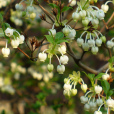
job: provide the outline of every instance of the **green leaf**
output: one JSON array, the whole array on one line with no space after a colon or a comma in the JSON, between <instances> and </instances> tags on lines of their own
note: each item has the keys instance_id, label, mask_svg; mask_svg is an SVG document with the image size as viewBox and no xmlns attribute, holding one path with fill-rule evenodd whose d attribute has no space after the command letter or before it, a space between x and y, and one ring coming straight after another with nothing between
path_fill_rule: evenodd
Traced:
<instances>
[{"instance_id":1,"label":"green leaf","mask_svg":"<svg viewBox=\"0 0 114 114\"><path fill-rule=\"evenodd\" d=\"M67 42L69 41L62 39L64 40L59 40L55 43L59 44L63 42Z\"/></svg>"},{"instance_id":2,"label":"green leaf","mask_svg":"<svg viewBox=\"0 0 114 114\"><path fill-rule=\"evenodd\" d=\"M3 21L3 17L0 13L0 22Z\"/></svg>"},{"instance_id":3,"label":"green leaf","mask_svg":"<svg viewBox=\"0 0 114 114\"><path fill-rule=\"evenodd\" d=\"M0 28L0 37L4 37L4 33L2 28Z\"/></svg>"},{"instance_id":4,"label":"green leaf","mask_svg":"<svg viewBox=\"0 0 114 114\"><path fill-rule=\"evenodd\" d=\"M50 35L45 35L46 39L47 37L48 42L53 43L54 43L54 38Z\"/></svg>"},{"instance_id":5,"label":"green leaf","mask_svg":"<svg viewBox=\"0 0 114 114\"><path fill-rule=\"evenodd\" d=\"M108 62L113 63L114 61L114 56L112 57L108 60Z\"/></svg>"},{"instance_id":6,"label":"green leaf","mask_svg":"<svg viewBox=\"0 0 114 114\"><path fill-rule=\"evenodd\" d=\"M5 28L11 27L10 26L10 24L6 23L4 23Z\"/></svg>"},{"instance_id":7,"label":"green leaf","mask_svg":"<svg viewBox=\"0 0 114 114\"><path fill-rule=\"evenodd\" d=\"M101 84L103 88L105 94L107 95L109 91L110 87L110 85L106 80L102 80L104 81L101 81Z\"/></svg>"},{"instance_id":8,"label":"green leaf","mask_svg":"<svg viewBox=\"0 0 114 114\"><path fill-rule=\"evenodd\" d=\"M101 73L97 75L94 79L94 80L99 79L103 76L102 75L106 74L105 73Z\"/></svg>"},{"instance_id":9,"label":"green leaf","mask_svg":"<svg viewBox=\"0 0 114 114\"><path fill-rule=\"evenodd\" d=\"M72 9L72 7L64 6L62 10L62 12L69 11L67 10Z\"/></svg>"},{"instance_id":10,"label":"green leaf","mask_svg":"<svg viewBox=\"0 0 114 114\"><path fill-rule=\"evenodd\" d=\"M65 35L61 32L59 32L55 35L55 39L62 39L64 36Z\"/></svg>"},{"instance_id":11,"label":"green leaf","mask_svg":"<svg viewBox=\"0 0 114 114\"><path fill-rule=\"evenodd\" d=\"M58 6L56 4L52 3L50 3L49 6L51 6L53 8L58 8Z\"/></svg>"},{"instance_id":12,"label":"green leaf","mask_svg":"<svg viewBox=\"0 0 114 114\"><path fill-rule=\"evenodd\" d=\"M114 92L111 90L107 93L107 97L110 97Z\"/></svg>"}]
</instances>

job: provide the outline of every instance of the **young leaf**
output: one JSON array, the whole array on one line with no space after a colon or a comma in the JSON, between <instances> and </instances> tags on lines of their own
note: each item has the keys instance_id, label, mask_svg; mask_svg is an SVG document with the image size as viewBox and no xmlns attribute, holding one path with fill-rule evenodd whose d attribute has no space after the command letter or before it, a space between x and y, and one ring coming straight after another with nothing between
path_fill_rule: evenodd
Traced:
<instances>
[{"instance_id":1,"label":"young leaf","mask_svg":"<svg viewBox=\"0 0 114 114\"><path fill-rule=\"evenodd\" d=\"M48 4L53 8L58 8L58 6L56 4L52 3Z\"/></svg>"},{"instance_id":2,"label":"young leaf","mask_svg":"<svg viewBox=\"0 0 114 114\"><path fill-rule=\"evenodd\" d=\"M0 13L0 22L3 21L3 17Z\"/></svg>"},{"instance_id":3,"label":"young leaf","mask_svg":"<svg viewBox=\"0 0 114 114\"><path fill-rule=\"evenodd\" d=\"M101 75L104 75L104 73L101 73L97 75L94 79L94 80L99 79L103 76Z\"/></svg>"},{"instance_id":4,"label":"young leaf","mask_svg":"<svg viewBox=\"0 0 114 114\"><path fill-rule=\"evenodd\" d=\"M67 42L69 41L62 39L64 40L59 40L55 43L59 44L63 42Z\"/></svg>"},{"instance_id":5,"label":"young leaf","mask_svg":"<svg viewBox=\"0 0 114 114\"><path fill-rule=\"evenodd\" d=\"M64 6L62 10L62 12L69 11L67 10L72 9L72 7Z\"/></svg>"},{"instance_id":6,"label":"young leaf","mask_svg":"<svg viewBox=\"0 0 114 114\"><path fill-rule=\"evenodd\" d=\"M54 43L54 40L52 36L50 35L45 35L45 36L48 41L48 42L53 43Z\"/></svg>"},{"instance_id":7,"label":"young leaf","mask_svg":"<svg viewBox=\"0 0 114 114\"><path fill-rule=\"evenodd\" d=\"M64 36L65 35L61 32L59 32L55 35L55 39L62 39Z\"/></svg>"},{"instance_id":8,"label":"young leaf","mask_svg":"<svg viewBox=\"0 0 114 114\"><path fill-rule=\"evenodd\" d=\"M114 61L114 56L112 57L108 60L109 63L113 63Z\"/></svg>"},{"instance_id":9,"label":"young leaf","mask_svg":"<svg viewBox=\"0 0 114 114\"><path fill-rule=\"evenodd\" d=\"M105 80L104 80L100 82L102 83L101 84L106 95L108 94L110 88L110 84Z\"/></svg>"}]
</instances>

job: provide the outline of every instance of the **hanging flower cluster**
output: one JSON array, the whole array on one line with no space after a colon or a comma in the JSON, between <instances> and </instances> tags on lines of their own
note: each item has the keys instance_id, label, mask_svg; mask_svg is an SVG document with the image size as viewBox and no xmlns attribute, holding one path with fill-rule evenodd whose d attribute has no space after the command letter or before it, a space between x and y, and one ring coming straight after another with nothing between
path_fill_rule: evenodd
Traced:
<instances>
[{"instance_id":1,"label":"hanging flower cluster","mask_svg":"<svg viewBox=\"0 0 114 114\"><path fill-rule=\"evenodd\" d=\"M64 79L64 84L65 82L63 89L64 87L64 92L63 93L64 95L69 97L74 96L78 93L77 92L76 86L78 83L82 83L81 88L85 93L87 90L87 86L84 82L82 78L80 76L80 72L79 71L77 72L73 71L73 74L70 74L69 77Z\"/></svg>"},{"instance_id":2,"label":"hanging flower cluster","mask_svg":"<svg viewBox=\"0 0 114 114\"><path fill-rule=\"evenodd\" d=\"M13 48L18 48L19 45L24 43L25 37L23 35L19 35L21 34L17 31L13 29L9 28L8 27L5 31L5 35L11 39L11 44ZM2 48L2 53L4 57L8 57L9 53L10 55L10 50L7 46L7 41L6 44L5 48Z\"/></svg>"}]
</instances>

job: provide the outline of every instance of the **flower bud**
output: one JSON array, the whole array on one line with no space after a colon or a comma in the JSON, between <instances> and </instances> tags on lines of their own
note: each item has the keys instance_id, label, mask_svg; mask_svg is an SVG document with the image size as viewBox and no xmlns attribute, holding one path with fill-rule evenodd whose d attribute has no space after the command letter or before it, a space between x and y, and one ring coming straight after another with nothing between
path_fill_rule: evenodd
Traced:
<instances>
[{"instance_id":1,"label":"flower bud","mask_svg":"<svg viewBox=\"0 0 114 114\"><path fill-rule=\"evenodd\" d=\"M89 104L85 104L84 106L84 110L87 111L91 110L90 109L90 105Z\"/></svg>"},{"instance_id":2,"label":"flower bud","mask_svg":"<svg viewBox=\"0 0 114 114\"><path fill-rule=\"evenodd\" d=\"M91 40L88 40L88 43L89 47L93 47L95 45L95 41L93 39L89 39Z\"/></svg>"},{"instance_id":3,"label":"flower bud","mask_svg":"<svg viewBox=\"0 0 114 114\"><path fill-rule=\"evenodd\" d=\"M100 94L102 90L102 87L98 85L99 86L95 86L95 90L96 94Z\"/></svg>"},{"instance_id":4,"label":"flower bud","mask_svg":"<svg viewBox=\"0 0 114 114\"><path fill-rule=\"evenodd\" d=\"M70 6L72 6L72 7L76 5L76 0L69 0ZM70 2L71 2L71 3L70 4Z\"/></svg>"},{"instance_id":5,"label":"flower bud","mask_svg":"<svg viewBox=\"0 0 114 114\"><path fill-rule=\"evenodd\" d=\"M107 41L107 46L108 48L112 48L114 46L114 42L111 41Z\"/></svg>"},{"instance_id":6,"label":"flower bud","mask_svg":"<svg viewBox=\"0 0 114 114\"><path fill-rule=\"evenodd\" d=\"M69 60L68 56L64 55L60 57L60 62L63 64L67 64Z\"/></svg>"},{"instance_id":7,"label":"flower bud","mask_svg":"<svg viewBox=\"0 0 114 114\"><path fill-rule=\"evenodd\" d=\"M84 96L81 96L80 99L82 104L84 104L88 102L88 98Z\"/></svg>"},{"instance_id":8,"label":"flower bud","mask_svg":"<svg viewBox=\"0 0 114 114\"><path fill-rule=\"evenodd\" d=\"M13 32L14 30L10 28L7 28L5 31L5 35L9 37L13 35Z\"/></svg>"},{"instance_id":9,"label":"flower bud","mask_svg":"<svg viewBox=\"0 0 114 114\"><path fill-rule=\"evenodd\" d=\"M66 52L66 46L62 45L58 48L58 51L63 54L67 53Z\"/></svg>"},{"instance_id":10,"label":"flower bud","mask_svg":"<svg viewBox=\"0 0 114 114\"><path fill-rule=\"evenodd\" d=\"M93 47L92 46L91 51L95 56L97 54L99 49L97 48L99 47Z\"/></svg>"},{"instance_id":11,"label":"flower bud","mask_svg":"<svg viewBox=\"0 0 114 114\"><path fill-rule=\"evenodd\" d=\"M63 74L65 70L65 66L63 65L58 65L57 67L57 71L59 74Z\"/></svg>"},{"instance_id":12,"label":"flower bud","mask_svg":"<svg viewBox=\"0 0 114 114\"><path fill-rule=\"evenodd\" d=\"M75 39L74 38L76 34L76 32L73 28L71 31L70 29L70 32L67 37L71 39Z\"/></svg>"},{"instance_id":13,"label":"flower bud","mask_svg":"<svg viewBox=\"0 0 114 114\"><path fill-rule=\"evenodd\" d=\"M25 38L24 35L20 35L18 39L19 40L19 44L25 43L24 42Z\"/></svg>"},{"instance_id":14,"label":"flower bud","mask_svg":"<svg viewBox=\"0 0 114 114\"><path fill-rule=\"evenodd\" d=\"M103 100L101 99L97 99L96 102L98 106L102 105L103 104Z\"/></svg>"},{"instance_id":15,"label":"flower bud","mask_svg":"<svg viewBox=\"0 0 114 114\"><path fill-rule=\"evenodd\" d=\"M46 60L47 56L47 54L45 53L39 53L38 58L39 56L40 61L44 62Z\"/></svg>"},{"instance_id":16,"label":"flower bud","mask_svg":"<svg viewBox=\"0 0 114 114\"><path fill-rule=\"evenodd\" d=\"M79 13L75 12L72 14L72 17L75 22L76 21L80 19L80 17Z\"/></svg>"},{"instance_id":17,"label":"flower bud","mask_svg":"<svg viewBox=\"0 0 114 114\"><path fill-rule=\"evenodd\" d=\"M48 64L47 68L49 72L52 72L54 68L53 64Z\"/></svg>"},{"instance_id":18,"label":"flower bud","mask_svg":"<svg viewBox=\"0 0 114 114\"><path fill-rule=\"evenodd\" d=\"M64 27L63 30L63 34L64 32L65 36L68 36L69 32L70 34L70 29L68 27Z\"/></svg>"},{"instance_id":19,"label":"flower bud","mask_svg":"<svg viewBox=\"0 0 114 114\"><path fill-rule=\"evenodd\" d=\"M86 90L87 92L87 84L83 84L82 83L81 88L85 94Z\"/></svg>"},{"instance_id":20,"label":"flower bud","mask_svg":"<svg viewBox=\"0 0 114 114\"><path fill-rule=\"evenodd\" d=\"M69 79L67 78L65 78L64 81L65 84L69 83Z\"/></svg>"},{"instance_id":21,"label":"flower bud","mask_svg":"<svg viewBox=\"0 0 114 114\"><path fill-rule=\"evenodd\" d=\"M50 34L48 35L53 35L53 38L56 34L56 30L54 29L50 29L48 33Z\"/></svg>"},{"instance_id":22,"label":"flower bud","mask_svg":"<svg viewBox=\"0 0 114 114\"><path fill-rule=\"evenodd\" d=\"M96 18L91 21L93 26L95 26L99 24L99 20Z\"/></svg>"},{"instance_id":23,"label":"flower bud","mask_svg":"<svg viewBox=\"0 0 114 114\"><path fill-rule=\"evenodd\" d=\"M106 41L106 37L105 36L101 36L100 38L104 44Z\"/></svg>"},{"instance_id":24,"label":"flower bud","mask_svg":"<svg viewBox=\"0 0 114 114\"><path fill-rule=\"evenodd\" d=\"M112 99L108 99L106 102L107 106L111 108L113 107L113 104L114 100Z\"/></svg>"},{"instance_id":25,"label":"flower bud","mask_svg":"<svg viewBox=\"0 0 114 114\"><path fill-rule=\"evenodd\" d=\"M34 7L32 6L28 6L27 9L28 12L31 13L34 11Z\"/></svg>"},{"instance_id":26,"label":"flower bud","mask_svg":"<svg viewBox=\"0 0 114 114\"><path fill-rule=\"evenodd\" d=\"M2 53L4 57L8 57L8 56L10 53L10 49L8 48L2 48Z\"/></svg>"},{"instance_id":27,"label":"flower bud","mask_svg":"<svg viewBox=\"0 0 114 114\"><path fill-rule=\"evenodd\" d=\"M64 87L62 87L66 90L71 90L71 87L73 87L69 84L64 84Z\"/></svg>"},{"instance_id":28,"label":"flower bud","mask_svg":"<svg viewBox=\"0 0 114 114\"><path fill-rule=\"evenodd\" d=\"M78 46L83 46L81 45L85 42L84 41L82 38L78 38L77 41Z\"/></svg>"},{"instance_id":29,"label":"flower bud","mask_svg":"<svg viewBox=\"0 0 114 114\"><path fill-rule=\"evenodd\" d=\"M82 23L84 26L88 26L89 22L89 20L88 19L84 19L83 18Z\"/></svg>"},{"instance_id":30,"label":"flower bud","mask_svg":"<svg viewBox=\"0 0 114 114\"><path fill-rule=\"evenodd\" d=\"M105 16L104 12L101 8L99 11L98 9L97 18L100 18L98 19L103 20Z\"/></svg>"},{"instance_id":31,"label":"flower bud","mask_svg":"<svg viewBox=\"0 0 114 114\"><path fill-rule=\"evenodd\" d=\"M77 94L77 89L72 89L71 91L71 95L74 96Z\"/></svg>"},{"instance_id":32,"label":"flower bud","mask_svg":"<svg viewBox=\"0 0 114 114\"><path fill-rule=\"evenodd\" d=\"M89 104L91 108L95 109L97 106L96 102L91 102L93 101L89 102Z\"/></svg>"},{"instance_id":33,"label":"flower bud","mask_svg":"<svg viewBox=\"0 0 114 114\"><path fill-rule=\"evenodd\" d=\"M101 46L102 42L102 40L100 39L96 39L96 44L99 48Z\"/></svg>"},{"instance_id":34,"label":"flower bud","mask_svg":"<svg viewBox=\"0 0 114 114\"><path fill-rule=\"evenodd\" d=\"M101 7L101 9L105 12L103 13L107 13L108 9L109 11L109 6L105 4L104 3Z\"/></svg>"},{"instance_id":35,"label":"flower bud","mask_svg":"<svg viewBox=\"0 0 114 114\"><path fill-rule=\"evenodd\" d=\"M30 16L30 18L34 20L36 17L36 13L31 13Z\"/></svg>"},{"instance_id":36,"label":"flower bud","mask_svg":"<svg viewBox=\"0 0 114 114\"><path fill-rule=\"evenodd\" d=\"M11 40L11 44L13 48L17 48L19 45L19 40L17 39L15 40Z\"/></svg>"},{"instance_id":37,"label":"flower bud","mask_svg":"<svg viewBox=\"0 0 114 114\"><path fill-rule=\"evenodd\" d=\"M85 10L81 10L79 13L80 17L84 18L86 15L86 11Z\"/></svg>"},{"instance_id":38,"label":"flower bud","mask_svg":"<svg viewBox=\"0 0 114 114\"><path fill-rule=\"evenodd\" d=\"M95 111L94 114L102 114L102 112L100 111Z\"/></svg>"},{"instance_id":39,"label":"flower bud","mask_svg":"<svg viewBox=\"0 0 114 114\"><path fill-rule=\"evenodd\" d=\"M106 80L111 76L108 74L104 74L103 76L102 74L102 79L105 80Z\"/></svg>"},{"instance_id":40,"label":"flower bud","mask_svg":"<svg viewBox=\"0 0 114 114\"><path fill-rule=\"evenodd\" d=\"M89 50L89 46L88 43L84 43L83 42L82 47L84 51L88 51Z\"/></svg>"}]
</instances>

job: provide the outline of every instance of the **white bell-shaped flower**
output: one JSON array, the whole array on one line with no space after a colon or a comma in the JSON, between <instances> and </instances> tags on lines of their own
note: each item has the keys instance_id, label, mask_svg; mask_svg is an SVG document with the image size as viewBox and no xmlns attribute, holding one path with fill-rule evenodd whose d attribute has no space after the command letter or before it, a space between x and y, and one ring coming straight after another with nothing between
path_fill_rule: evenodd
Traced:
<instances>
[{"instance_id":1,"label":"white bell-shaped flower","mask_svg":"<svg viewBox=\"0 0 114 114\"><path fill-rule=\"evenodd\" d=\"M88 43L89 47L93 47L95 45L95 41L93 39L89 39L91 40L88 40Z\"/></svg>"},{"instance_id":2,"label":"white bell-shaped flower","mask_svg":"<svg viewBox=\"0 0 114 114\"><path fill-rule=\"evenodd\" d=\"M77 41L78 46L83 46L81 45L85 42L84 41L82 38L78 38Z\"/></svg>"},{"instance_id":3,"label":"white bell-shaped flower","mask_svg":"<svg viewBox=\"0 0 114 114\"><path fill-rule=\"evenodd\" d=\"M99 20L96 18L91 21L93 26L95 26L99 24Z\"/></svg>"},{"instance_id":4,"label":"white bell-shaped flower","mask_svg":"<svg viewBox=\"0 0 114 114\"><path fill-rule=\"evenodd\" d=\"M20 35L18 39L19 40L19 44L25 43L24 42L25 38L24 35Z\"/></svg>"},{"instance_id":5,"label":"white bell-shaped flower","mask_svg":"<svg viewBox=\"0 0 114 114\"><path fill-rule=\"evenodd\" d=\"M101 46L102 42L102 40L100 39L96 39L96 44L99 48Z\"/></svg>"},{"instance_id":6,"label":"white bell-shaped flower","mask_svg":"<svg viewBox=\"0 0 114 114\"><path fill-rule=\"evenodd\" d=\"M34 7L32 6L28 6L27 9L28 12L30 13L34 11Z\"/></svg>"},{"instance_id":7,"label":"white bell-shaped flower","mask_svg":"<svg viewBox=\"0 0 114 114\"><path fill-rule=\"evenodd\" d=\"M67 64L69 60L68 56L66 55L64 55L60 57L60 62L63 64Z\"/></svg>"},{"instance_id":8,"label":"white bell-shaped flower","mask_svg":"<svg viewBox=\"0 0 114 114\"><path fill-rule=\"evenodd\" d=\"M101 99L97 99L96 102L98 106L102 105L103 104L103 100Z\"/></svg>"},{"instance_id":9,"label":"white bell-shaped flower","mask_svg":"<svg viewBox=\"0 0 114 114\"><path fill-rule=\"evenodd\" d=\"M95 46L96 47L92 47L91 50L91 51L95 56L98 52L99 48Z\"/></svg>"},{"instance_id":10,"label":"white bell-shaped flower","mask_svg":"<svg viewBox=\"0 0 114 114\"><path fill-rule=\"evenodd\" d=\"M107 13L108 9L109 11L109 6L107 4L103 4L101 7L101 9L105 12L103 13Z\"/></svg>"},{"instance_id":11,"label":"white bell-shaped flower","mask_svg":"<svg viewBox=\"0 0 114 114\"><path fill-rule=\"evenodd\" d=\"M48 33L50 34L48 35L53 35L53 38L56 34L56 30L54 29L50 29Z\"/></svg>"},{"instance_id":12,"label":"white bell-shaped flower","mask_svg":"<svg viewBox=\"0 0 114 114\"><path fill-rule=\"evenodd\" d=\"M64 87L62 87L66 90L71 90L72 86L69 84L64 84Z\"/></svg>"},{"instance_id":13,"label":"white bell-shaped flower","mask_svg":"<svg viewBox=\"0 0 114 114\"><path fill-rule=\"evenodd\" d=\"M82 23L84 26L88 26L89 22L89 20L88 19L84 19L83 18Z\"/></svg>"},{"instance_id":14,"label":"white bell-shaped flower","mask_svg":"<svg viewBox=\"0 0 114 114\"><path fill-rule=\"evenodd\" d=\"M70 6L72 6L72 7L76 5L76 0L69 0ZM70 4L70 2L71 2L71 3Z\"/></svg>"},{"instance_id":15,"label":"white bell-shaped flower","mask_svg":"<svg viewBox=\"0 0 114 114\"><path fill-rule=\"evenodd\" d=\"M89 46L88 43L84 43L83 42L82 47L84 51L88 51L89 50Z\"/></svg>"},{"instance_id":16,"label":"white bell-shaped flower","mask_svg":"<svg viewBox=\"0 0 114 114\"><path fill-rule=\"evenodd\" d=\"M5 31L5 35L9 37L13 35L14 30L10 28L7 28Z\"/></svg>"},{"instance_id":17,"label":"white bell-shaped flower","mask_svg":"<svg viewBox=\"0 0 114 114\"><path fill-rule=\"evenodd\" d=\"M100 94L102 90L102 87L98 85L96 87L95 85L95 90L96 94Z\"/></svg>"},{"instance_id":18,"label":"white bell-shaped flower","mask_svg":"<svg viewBox=\"0 0 114 114\"><path fill-rule=\"evenodd\" d=\"M72 14L72 17L75 22L76 21L80 19L80 17L79 13L75 12Z\"/></svg>"},{"instance_id":19,"label":"white bell-shaped flower","mask_svg":"<svg viewBox=\"0 0 114 114\"><path fill-rule=\"evenodd\" d=\"M85 10L81 10L79 13L80 17L83 18L86 16L86 11Z\"/></svg>"},{"instance_id":20,"label":"white bell-shaped flower","mask_svg":"<svg viewBox=\"0 0 114 114\"><path fill-rule=\"evenodd\" d=\"M77 93L77 89L71 89L71 95L75 96Z\"/></svg>"},{"instance_id":21,"label":"white bell-shaped flower","mask_svg":"<svg viewBox=\"0 0 114 114\"><path fill-rule=\"evenodd\" d=\"M107 46L108 48L112 48L114 46L114 42L111 41L107 41Z\"/></svg>"},{"instance_id":22,"label":"white bell-shaped flower","mask_svg":"<svg viewBox=\"0 0 114 114\"><path fill-rule=\"evenodd\" d=\"M87 111L91 110L90 109L90 105L89 104L85 104L84 106L84 110Z\"/></svg>"},{"instance_id":23,"label":"white bell-shaped flower","mask_svg":"<svg viewBox=\"0 0 114 114\"><path fill-rule=\"evenodd\" d=\"M65 66L63 65L58 65L57 67L57 71L59 74L63 74L65 70Z\"/></svg>"},{"instance_id":24,"label":"white bell-shaped flower","mask_svg":"<svg viewBox=\"0 0 114 114\"><path fill-rule=\"evenodd\" d=\"M107 100L106 103L108 107L112 108L113 106L113 104L114 100L110 98L110 99Z\"/></svg>"},{"instance_id":25,"label":"white bell-shaped flower","mask_svg":"<svg viewBox=\"0 0 114 114\"><path fill-rule=\"evenodd\" d=\"M81 88L85 93L87 90L87 84L82 84L81 87Z\"/></svg>"},{"instance_id":26,"label":"white bell-shaped flower","mask_svg":"<svg viewBox=\"0 0 114 114\"><path fill-rule=\"evenodd\" d=\"M60 47L58 49L59 52L63 54L67 53L66 52L66 46L64 45L60 45Z\"/></svg>"},{"instance_id":27,"label":"white bell-shaped flower","mask_svg":"<svg viewBox=\"0 0 114 114\"><path fill-rule=\"evenodd\" d=\"M63 30L62 30L66 37L67 35L68 37L69 32L70 34L70 29L68 27L64 27Z\"/></svg>"},{"instance_id":28,"label":"white bell-shaped flower","mask_svg":"<svg viewBox=\"0 0 114 114\"><path fill-rule=\"evenodd\" d=\"M44 62L46 60L47 56L47 54L45 53L39 53L38 58L39 56L40 61Z\"/></svg>"},{"instance_id":29,"label":"white bell-shaped flower","mask_svg":"<svg viewBox=\"0 0 114 114\"><path fill-rule=\"evenodd\" d=\"M76 32L73 28L71 31L70 29L70 32L67 37L71 39L75 39L74 38L76 34Z\"/></svg>"},{"instance_id":30,"label":"white bell-shaped flower","mask_svg":"<svg viewBox=\"0 0 114 114\"><path fill-rule=\"evenodd\" d=\"M104 12L101 8L99 11L98 9L97 18L100 18L98 19L103 20L105 16Z\"/></svg>"},{"instance_id":31,"label":"white bell-shaped flower","mask_svg":"<svg viewBox=\"0 0 114 114\"><path fill-rule=\"evenodd\" d=\"M104 74L103 76L102 74L102 79L105 80L106 80L111 76L108 74Z\"/></svg>"},{"instance_id":32,"label":"white bell-shaped flower","mask_svg":"<svg viewBox=\"0 0 114 114\"><path fill-rule=\"evenodd\" d=\"M88 102L88 97L82 96L80 98L82 104L84 104Z\"/></svg>"},{"instance_id":33,"label":"white bell-shaped flower","mask_svg":"<svg viewBox=\"0 0 114 114\"><path fill-rule=\"evenodd\" d=\"M7 48L2 48L2 53L4 57L8 57L8 56L10 53L10 49L6 47Z\"/></svg>"},{"instance_id":34,"label":"white bell-shaped flower","mask_svg":"<svg viewBox=\"0 0 114 114\"><path fill-rule=\"evenodd\" d=\"M13 39L15 40L11 40L11 44L13 48L17 48L19 45L19 40L17 39Z\"/></svg>"},{"instance_id":35,"label":"white bell-shaped flower","mask_svg":"<svg viewBox=\"0 0 114 114\"><path fill-rule=\"evenodd\" d=\"M95 109L97 106L96 102L90 101L92 102L89 102L90 107Z\"/></svg>"}]
</instances>

